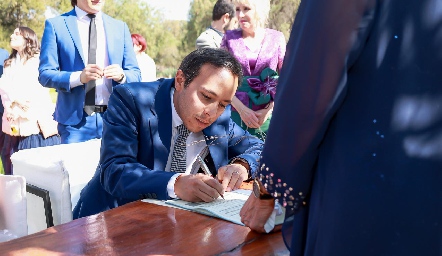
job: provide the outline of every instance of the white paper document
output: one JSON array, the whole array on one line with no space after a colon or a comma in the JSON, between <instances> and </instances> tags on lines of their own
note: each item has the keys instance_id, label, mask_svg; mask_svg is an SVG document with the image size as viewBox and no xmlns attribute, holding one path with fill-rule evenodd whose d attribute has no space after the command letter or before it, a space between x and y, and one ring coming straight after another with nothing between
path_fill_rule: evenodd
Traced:
<instances>
[{"instance_id":1,"label":"white paper document","mask_svg":"<svg viewBox=\"0 0 442 256\"><path fill-rule=\"evenodd\" d=\"M240 225L245 225L241 222L241 218L239 214L242 207L246 201L251 192L250 190L238 190L230 192L224 192L224 200L220 197L213 201L208 203L204 202L192 202L184 201L179 199L171 200L166 201L166 203L181 208L192 211L211 216L227 220Z\"/></svg>"},{"instance_id":2,"label":"white paper document","mask_svg":"<svg viewBox=\"0 0 442 256\"><path fill-rule=\"evenodd\" d=\"M210 216L229 221L236 224L244 226L239 213L252 191L250 190L239 189L231 192L225 192L223 196L226 199L219 198L214 201L208 203L204 202L190 202L178 199L169 200L165 201L152 199L144 199L143 202L146 202L169 207L187 210ZM285 211L277 210L276 207L266 224L265 227L266 232L270 232L275 225L283 224Z\"/></svg>"}]
</instances>

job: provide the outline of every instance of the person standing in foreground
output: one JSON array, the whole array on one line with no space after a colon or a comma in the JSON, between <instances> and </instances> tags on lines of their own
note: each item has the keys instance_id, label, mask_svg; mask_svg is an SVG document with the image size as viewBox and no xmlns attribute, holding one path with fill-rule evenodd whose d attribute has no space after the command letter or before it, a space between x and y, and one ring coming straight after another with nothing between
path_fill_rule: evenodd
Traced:
<instances>
[{"instance_id":1,"label":"person standing in foreground","mask_svg":"<svg viewBox=\"0 0 442 256\"><path fill-rule=\"evenodd\" d=\"M234 97L232 104L234 108L232 112L232 119L244 129L264 140L267 132L273 110L274 98L276 91L278 74L281 70L286 48L286 42L283 34L279 31L267 28L265 28L268 18L270 10L270 0L233 0L236 10L236 15L241 29L235 30L227 31L220 46L232 53L240 62L243 68L243 72L245 76Z\"/></svg>"},{"instance_id":2,"label":"person standing in foreground","mask_svg":"<svg viewBox=\"0 0 442 256\"><path fill-rule=\"evenodd\" d=\"M109 107L104 116L104 127L99 165L93 178L83 189L73 214L74 219L94 214L143 198L150 198L163 200L178 197L187 201L213 201L225 192L236 189L256 171L263 142L242 129L230 119L230 104L242 75L241 66L231 54L223 50L208 48L203 48L194 51L185 57L173 79L162 79L148 83L133 83L116 87L109 101ZM199 155L204 159L215 178L199 173L200 165L196 160Z\"/></svg>"},{"instance_id":3,"label":"person standing in foreground","mask_svg":"<svg viewBox=\"0 0 442 256\"><path fill-rule=\"evenodd\" d=\"M293 255L406 255L442 255L442 85L441 64L442 2L430 0L393 0L387 1L365 0L311 0L302 2L293 27L277 95L275 109L260 163L261 167L255 184L264 186L248 199L241 212L242 222L254 230L263 232L263 226L273 209L274 200L259 200L267 194L274 196L286 208L286 222L283 226L284 238Z\"/></svg>"},{"instance_id":4,"label":"person standing in foreground","mask_svg":"<svg viewBox=\"0 0 442 256\"><path fill-rule=\"evenodd\" d=\"M235 17L235 8L230 0L218 0L215 4L212 13L212 21L211 26L204 31L199 36L196 41L196 48L204 48L208 47L213 48L219 48L223 37L226 30L232 29L236 23L237 19Z\"/></svg>"},{"instance_id":5,"label":"person standing in foreground","mask_svg":"<svg viewBox=\"0 0 442 256\"><path fill-rule=\"evenodd\" d=\"M10 156L19 150L56 145L61 143L57 131L57 123L53 119L52 114L54 110L54 106L51 100L48 88L42 87L38 81L38 72L40 45L37 36L33 30L27 27L17 27L10 36L10 45L12 49L11 55L4 63L4 73L0 79L0 92L2 104L4 108L4 112L2 116L2 130L5 134L5 137L2 150L2 158L5 174L12 174L13 170Z\"/></svg>"},{"instance_id":6,"label":"person standing in foreground","mask_svg":"<svg viewBox=\"0 0 442 256\"><path fill-rule=\"evenodd\" d=\"M95 1L89 0L71 0L73 10L60 16L46 20L42 41L39 71L39 81L43 86L56 89L58 93L54 117L59 123L59 132L63 144L85 141L96 138L102 138L102 116L107 107L108 100L114 86L118 84L140 81L141 77L133 48L129 29L125 23L114 19L101 12L106 0Z\"/></svg>"}]
</instances>

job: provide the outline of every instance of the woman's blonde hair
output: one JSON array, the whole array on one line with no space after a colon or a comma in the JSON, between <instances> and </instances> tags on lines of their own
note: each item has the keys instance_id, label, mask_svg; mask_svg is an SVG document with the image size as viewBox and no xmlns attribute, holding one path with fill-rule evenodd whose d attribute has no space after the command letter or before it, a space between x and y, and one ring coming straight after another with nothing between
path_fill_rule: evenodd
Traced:
<instances>
[{"instance_id":1,"label":"woman's blonde hair","mask_svg":"<svg viewBox=\"0 0 442 256\"><path fill-rule=\"evenodd\" d=\"M257 27L265 28L268 22L269 15L270 9L270 0L232 0L232 2L235 6L240 4L249 6L255 10L255 17L254 17L256 24L253 24Z\"/></svg>"}]
</instances>

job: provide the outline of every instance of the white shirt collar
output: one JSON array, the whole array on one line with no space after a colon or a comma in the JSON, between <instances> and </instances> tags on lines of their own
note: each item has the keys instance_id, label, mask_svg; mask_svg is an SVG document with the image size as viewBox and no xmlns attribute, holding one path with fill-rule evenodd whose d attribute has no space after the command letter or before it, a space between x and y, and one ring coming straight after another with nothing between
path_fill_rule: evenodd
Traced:
<instances>
[{"instance_id":1,"label":"white shirt collar","mask_svg":"<svg viewBox=\"0 0 442 256\"><path fill-rule=\"evenodd\" d=\"M173 101L173 97L175 90L172 86L170 94L171 99L172 117L172 127L175 128L183 123L182 119L181 119L176 111Z\"/></svg>"},{"instance_id":2,"label":"white shirt collar","mask_svg":"<svg viewBox=\"0 0 442 256\"><path fill-rule=\"evenodd\" d=\"M75 9L74 7L76 13L77 19L82 20L82 19L86 19L89 20L89 17L85 18L88 13L76 6L75 5ZM95 14L96 16L96 20L101 20L102 18L102 13L101 11Z\"/></svg>"}]
</instances>

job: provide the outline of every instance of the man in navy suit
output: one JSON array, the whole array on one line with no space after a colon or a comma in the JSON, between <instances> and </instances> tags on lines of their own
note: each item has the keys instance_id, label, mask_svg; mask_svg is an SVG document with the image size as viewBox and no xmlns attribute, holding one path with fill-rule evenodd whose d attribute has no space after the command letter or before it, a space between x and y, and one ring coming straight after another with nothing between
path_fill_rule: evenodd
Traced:
<instances>
[{"instance_id":1,"label":"man in navy suit","mask_svg":"<svg viewBox=\"0 0 442 256\"><path fill-rule=\"evenodd\" d=\"M58 94L54 118L59 124L58 128L62 143L80 142L95 138L102 138L102 116L107 107L108 100L114 86L118 84L140 81L140 73L134 52L129 30L124 22L116 20L101 12L105 1L79 0L71 0L73 10L60 16L46 20L42 41L42 45L40 57L39 80L43 86L57 89ZM89 32L91 24L95 26L96 44L95 54L90 59L95 57L96 61L89 61ZM95 80L95 101L92 94L91 103L85 103L86 91L86 84L93 82Z\"/></svg>"},{"instance_id":2,"label":"man in navy suit","mask_svg":"<svg viewBox=\"0 0 442 256\"><path fill-rule=\"evenodd\" d=\"M252 229L263 232L263 226L273 209L274 200L268 200L270 192L286 210L286 222L283 226L283 233L292 255L337 255L341 256L406 255L442 255L442 14L442 1L428 0L302 0L292 31L275 101L273 116L261 159L262 168L255 181L256 195L250 197L241 211L242 221Z\"/></svg>"},{"instance_id":3,"label":"man in navy suit","mask_svg":"<svg viewBox=\"0 0 442 256\"><path fill-rule=\"evenodd\" d=\"M241 64L229 53L220 49L204 48L190 53L183 61L174 79L161 79L155 82L126 84L115 87L109 101L109 107L104 116L104 127L99 165L94 176L81 192L80 198L74 210L74 218L95 214L142 198L167 199L178 197L188 201L212 201L224 193L237 188L256 171L263 142L236 125L230 118L230 104L242 75ZM174 152L179 141L178 137L179 128L183 126L191 132L182 144L186 147L184 167L174 171ZM199 155L205 160L210 170L216 178L199 173L200 165L196 160Z\"/></svg>"}]
</instances>

